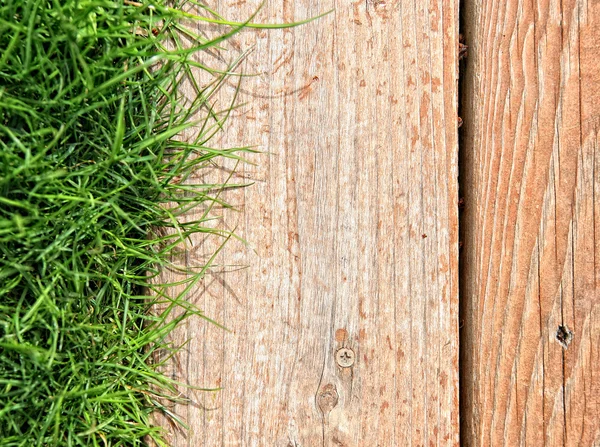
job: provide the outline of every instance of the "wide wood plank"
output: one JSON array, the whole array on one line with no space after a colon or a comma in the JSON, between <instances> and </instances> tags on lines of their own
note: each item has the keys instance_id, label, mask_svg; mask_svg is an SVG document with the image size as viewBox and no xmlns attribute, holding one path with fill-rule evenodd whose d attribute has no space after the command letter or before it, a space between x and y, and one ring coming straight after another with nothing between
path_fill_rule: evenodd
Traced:
<instances>
[{"instance_id":1,"label":"wide wood plank","mask_svg":"<svg viewBox=\"0 0 600 447\"><path fill-rule=\"evenodd\" d=\"M196 386L223 387L219 392L185 391L193 404L174 408L192 426L189 435L174 430L170 437L175 446L347 446L458 445L458 354L457 69L457 1L279 1L267 1L254 21L287 22L304 19L334 8L335 12L317 22L290 30L244 32L235 38L234 49L255 48L243 65L244 72L257 75L243 80L241 100L247 104L236 112L220 145L258 144L266 153L251 159L258 164L241 166L235 180L255 183L247 188L228 192L226 198L240 209L240 213L226 213L224 227L233 229L251 245L229 244L216 261L221 265L191 297L210 317L224 324L230 331L190 319L174 337L191 341L176 359L175 375ZM214 8L229 18L244 20L258 7L259 1L215 3ZM196 240L197 249L186 256L190 264L206 247Z\"/></svg>"},{"instance_id":2,"label":"wide wood plank","mask_svg":"<svg viewBox=\"0 0 600 447\"><path fill-rule=\"evenodd\" d=\"M600 119L600 3L574 0L533 2L474 0L465 2L467 41L470 45L464 85L464 147L462 152L461 187L466 201L461 236L464 242L461 297L463 314L461 370L464 446L595 446L600 445L600 207L598 201L600 162L599 141Z\"/></svg>"}]
</instances>

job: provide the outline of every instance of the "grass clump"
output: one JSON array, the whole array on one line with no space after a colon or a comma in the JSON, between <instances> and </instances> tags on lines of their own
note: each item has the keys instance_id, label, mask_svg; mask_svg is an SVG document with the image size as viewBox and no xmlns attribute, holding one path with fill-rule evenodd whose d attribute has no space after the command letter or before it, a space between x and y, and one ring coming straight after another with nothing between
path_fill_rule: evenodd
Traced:
<instances>
[{"instance_id":1,"label":"grass clump","mask_svg":"<svg viewBox=\"0 0 600 447\"><path fill-rule=\"evenodd\" d=\"M168 299L164 284L149 282L167 265L175 247L194 233L212 233L225 239L229 236L212 228L209 211L196 221L181 220L183 213L201 203L205 210L224 205L213 192L225 186L194 183L189 175L223 157L238 159L246 149L213 149L209 142L229 114L211 109L211 96L231 73L228 67L221 71L207 67L194 55L213 49L249 24L232 24L197 3L198 17L182 12L183 4L156 0L152 4L123 0L5 0L0 3L0 243L0 446L136 446L150 438L162 445L161 432L151 424L150 413L161 408L160 400L176 398L172 381L157 370L159 365L152 361L157 350L166 347L165 336L183 318L201 313L183 300L186 292L201 279L210 263L187 274L182 295ZM212 39L203 38L183 26L189 20L223 27L223 33ZM213 81L201 87L191 69L203 70ZM178 136L193 125L195 137L184 142ZM160 316L149 311L159 301L165 310ZM188 97L179 92L182 82L189 82ZM174 309L182 310L172 319ZM202 122L192 122L200 114Z\"/></svg>"}]
</instances>

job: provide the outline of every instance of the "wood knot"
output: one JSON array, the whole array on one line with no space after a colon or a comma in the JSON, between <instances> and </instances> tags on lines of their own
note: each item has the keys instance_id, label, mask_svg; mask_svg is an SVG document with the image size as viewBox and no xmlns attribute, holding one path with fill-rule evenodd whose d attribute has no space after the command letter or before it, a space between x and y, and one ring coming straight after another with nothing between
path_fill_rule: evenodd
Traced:
<instances>
[{"instance_id":1,"label":"wood knot","mask_svg":"<svg viewBox=\"0 0 600 447\"><path fill-rule=\"evenodd\" d=\"M317 399L317 404L322 413L325 414L329 413L337 404L339 400L339 396L336 389L335 385L331 384L327 384L322 388L318 394Z\"/></svg>"},{"instance_id":2,"label":"wood knot","mask_svg":"<svg viewBox=\"0 0 600 447\"><path fill-rule=\"evenodd\" d=\"M558 341L565 350L568 346L571 342L573 338L573 332L565 325L559 325L555 336L557 341Z\"/></svg>"}]
</instances>

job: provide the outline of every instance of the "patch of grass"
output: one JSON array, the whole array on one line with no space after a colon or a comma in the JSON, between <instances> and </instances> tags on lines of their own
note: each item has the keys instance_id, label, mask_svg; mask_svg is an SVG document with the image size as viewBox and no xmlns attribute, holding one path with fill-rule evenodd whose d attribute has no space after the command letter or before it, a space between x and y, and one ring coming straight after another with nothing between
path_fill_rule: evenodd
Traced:
<instances>
[{"instance_id":1,"label":"patch of grass","mask_svg":"<svg viewBox=\"0 0 600 447\"><path fill-rule=\"evenodd\" d=\"M261 25L230 23L199 4L192 4L202 15L182 13L183 4L158 0L151 3L123 0L7 0L0 2L0 248L0 445L5 446L136 446L149 438L164 446L160 430L151 424L150 413L164 408L160 402L177 399L173 381L159 372L160 365L153 361L157 350L170 349L164 338L182 319L203 313L185 301L186 292L201 280L210 264L189 272L182 281L183 293L170 299L165 291L174 284L156 284L154 280L180 243L197 232L226 239L232 235L210 226L212 206L226 206L215 193L226 185L195 183L190 174L224 157L241 160L248 148L217 149L210 147L211 138L220 130L233 104L220 113L211 107L211 97L227 79L236 62L222 71L205 66L197 55L215 48L245 27ZM191 21L221 27L223 33L212 39L202 38L183 25ZM201 218L192 222L181 218L188 209L201 204L206 211ZM208 85L199 85L190 71L201 69L213 79ZM183 82L188 82L195 94L190 98L179 92ZM193 126L195 137L184 142L178 136ZM165 310L158 316L149 310L157 303Z\"/></svg>"}]
</instances>

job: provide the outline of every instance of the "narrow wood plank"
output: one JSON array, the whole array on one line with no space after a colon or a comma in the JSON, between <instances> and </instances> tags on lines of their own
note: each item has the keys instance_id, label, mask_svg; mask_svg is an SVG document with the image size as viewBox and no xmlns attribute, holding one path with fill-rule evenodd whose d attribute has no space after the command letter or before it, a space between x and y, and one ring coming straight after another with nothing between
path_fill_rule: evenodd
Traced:
<instances>
[{"instance_id":1,"label":"narrow wood plank","mask_svg":"<svg viewBox=\"0 0 600 447\"><path fill-rule=\"evenodd\" d=\"M251 244L251 249L231 243L217 260L220 265L249 265L246 269L225 268L215 273L192 298L211 317L229 327L230 333L197 321L183 328L190 343L177 359L184 367L183 378L194 385L224 387L217 393L189 392L193 405L174 409L184 415L193 429L188 437L172 433L174 446L348 446L458 445L458 277L456 81L457 1L295 1L268 0L255 21L288 22L304 19L334 8L335 12L315 23L288 30L246 32L237 37L234 46L242 50L255 45L243 68L254 75L242 84L244 106L231 121L223 145L258 144L267 153L252 159L259 164L242 166L237 181L254 181L254 186L228 193L228 197L242 212L226 214L225 227L234 229ZM214 8L227 17L244 20L260 3L256 1L220 2Z\"/></svg>"},{"instance_id":2,"label":"narrow wood plank","mask_svg":"<svg viewBox=\"0 0 600 447\"><path fill-rule=\"evenodd\" d=\"M461 187L466 199L461 236L464 242L461 299L463 316L461 370L464 445L469 446L576 446L600 446L600 264L599 166L600 94L600 3L572 0L535 2L474 0L465 3L467 40L470 45L466 74L464 142ZM572 339L559 343L572 330Z\"/></svg>"}]
</instances>

